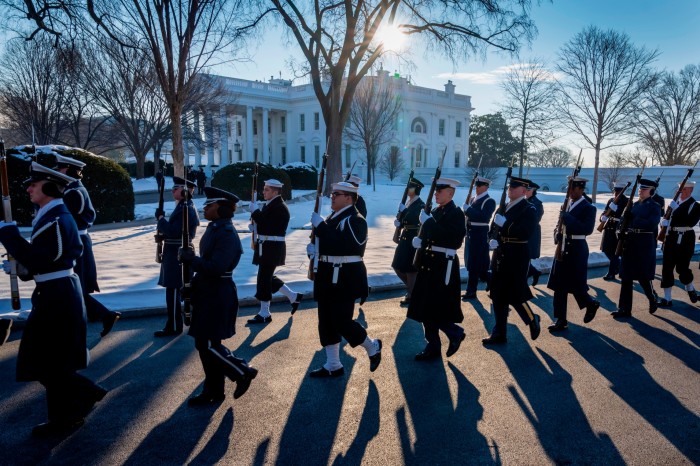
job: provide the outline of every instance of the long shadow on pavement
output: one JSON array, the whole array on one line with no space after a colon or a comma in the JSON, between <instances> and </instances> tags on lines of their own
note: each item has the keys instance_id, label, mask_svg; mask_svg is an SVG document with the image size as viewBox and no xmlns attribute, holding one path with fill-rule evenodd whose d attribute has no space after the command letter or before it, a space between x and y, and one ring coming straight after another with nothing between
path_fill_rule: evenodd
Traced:
<instances>
[{"instance_id":1,"label":"long shadow on pavement","mask_svg":"<svg viewBox=\"0 0 700 466\"><path fill-rule=\"evenodd\" d=\"M370 379L369 384L369 388L362 415L359 422L356 435L348 449L346 455L338 454L334 460L333 465L354 464L361 464L364 455L368 445L373 438L379 433L380 400L378 390L374 381Z\"/></svg>"}]
</instances>

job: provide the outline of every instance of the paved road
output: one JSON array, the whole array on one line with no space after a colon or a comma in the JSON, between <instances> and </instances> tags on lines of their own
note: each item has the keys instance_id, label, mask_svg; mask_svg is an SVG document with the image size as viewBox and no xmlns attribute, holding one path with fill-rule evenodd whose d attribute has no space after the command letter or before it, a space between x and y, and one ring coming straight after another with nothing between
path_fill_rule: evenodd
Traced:
<instances>
[{"instance_id":1,"label":"paved road","mask_svg":"<svg viewBox=\"0 0 700 466\"><path fill-rule=\"evenodd\" d=\"M225 343L239 354L261 370L247 394L237 401L230 397L218 407L194 409L186 406L186 400L201 389L202 371L190 337L184 335L172 340L154 340L151 333L162 326L163 317L137 318L120 321L112 334L100 341L98 324L90 324L88 338L94 360L85 373L111 391L89 416L84 427L65 439L40 441L29 438L30 427L45 420L44 395L39 383L20 384L13 381L19 331L0 350L0 464L291 464L354 464L385 465L408 464L700 464L700 309L688 303L687 296L677 286L675 308L648 314L640 289L635 291L634 319L617 323L609 315L618 296L618 284L601 280L603 269L594 269L590 283L604 307L593 322L585 326L571 299L571 323L568 332L553 337L545 330L537 342L530 342L526 329L512 312L508 345L488 350L480 342L494 321L485 292L479 291L480 302L463 305L467 338L455 356L431 363L416 363L412 356L423 347L422 332L419 324L405 320L397 292L374 295L358 314L373 335L384 339L383 361L376 373L369 373L365 350L344 345L341 352L347 375L333 380L309 379L307 373L325 361L316 336L316 313L309 302L291 319L286 305L273 305L273 322L264 328L243 326L256 309L241 309L237 335ZM542 315L543 327L551 322L551 292L538 285L533 307Z\"/></svg>"}]
</instances>

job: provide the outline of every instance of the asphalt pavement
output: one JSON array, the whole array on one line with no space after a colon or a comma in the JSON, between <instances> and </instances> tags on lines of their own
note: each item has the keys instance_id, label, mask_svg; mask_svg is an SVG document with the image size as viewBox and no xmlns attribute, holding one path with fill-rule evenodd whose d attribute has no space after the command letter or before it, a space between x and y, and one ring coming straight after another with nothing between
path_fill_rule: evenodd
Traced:
<instances>
[{"instance_id":1,"label":"asphalt pavement","mask_svg":"<svg viewBox=\"0 0 700 466\"><path fill-rule=\"evenodd\" d=\"M227 381L227 399L217 407L190 408L185 401L202 389L203 371L189 335L157 340L151 335L163 325L163 316L119 320L111 334L101 340L99 324L89 324L90 367L82 372L111 391L87 418L83 427L67 437L44 440L30 438L31 427L47 419L43 388L37 383L16 383L13 375L21 331L16 331L0 350L0 464L173 464L294 465L353 464L384 465L416 464L606 464L700 464L700 310L679 286L675 286L674 307L649 314L641 290L635 287L633 318L619 322L610 317L619 293L619 282L603 282L604 269L590 269L592 291L603 304L594 321L585 325L572 297L569 302L570 324L568 331L552 336L545 327L552 322L551 291L546 288L546 275L535 289L533 307L542 317L543 334L534 343L516 313L511 313L507 345L486 349L480 342L494 323L487 292L478 291L478 300L463 305L467 338L454 356L431 362L417 362L412 358L424 345L421 325L405 318L398 291L375 293L358 312L359 321L367 326L372 337L383 339L382 364L371 374L365 349L341 345L345 376L333 379L310 379L307 374L326 360L318 341L315 303L306 301L294 317L290 317L288 304L274 304L272 323L262 327L247 327L244 322L257 311L251 307L240 309L236 336L223 343L260 370L247 394L235 401L231 395L235 385Z\"/></svg>"}]
</instances>

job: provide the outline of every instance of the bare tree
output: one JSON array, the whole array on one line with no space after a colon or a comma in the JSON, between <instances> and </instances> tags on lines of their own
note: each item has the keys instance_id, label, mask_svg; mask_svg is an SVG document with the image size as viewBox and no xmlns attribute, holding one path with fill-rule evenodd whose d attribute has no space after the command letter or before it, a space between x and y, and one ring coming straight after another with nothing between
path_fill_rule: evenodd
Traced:
<instances>
[{"instance_id":1,"label":"bare tree","mask_svg":"<svg viewBox=\"0 0 700 466\"><path fill-rule=\"evenodd\" d=\"M329 141L328 182L340 177L342 169L341 151L343 131L358 84L382 55L389 52L377 35L385 28L395 28L407 35L424 40L426 51L445 55L455 60L468 57L491 47L512 53L518 50L522 41L530 41L536 29L529 17L530 0L464 0L449 2L438 0L411 1L407 0L363 0L336 2L318 0L301 4L292 1L270 0L270 8L267 2L260 2L251 21L251 27L263 25L265 18L280 19L305 58L305 67L320 105L326 127L326 135Z\"/></svg>"},{"instance_id":2,"label":"bare tree","mask_svg":"<svg viewBox=\"0 0 700 466\"><path fill-rule=\"evenodd\" d=\"M406 168L406 162L401 156L400 150L397 146L392 146L384 154L379 162L379 168L380 172L388 177L392 181Z\"/></svg>"},{"instance_id":3,"label":"bare tree","mask_svg":"<svg viewBox=\"0 0 700 466\"><path fill-rule=\"evenodd\" d=\"M392 85L378 77L366 77L356 91L348 119L349 124L345 128L345 134L350 141L362 146L365 151L365 161L367 165L367 184L371 184L376 187L376 181L374 175L378 161L380 148L390 141L399 114L402 108L401 101Z\"/></svg>"},{"instance_id":4,"label":"bare tree","mask_svg":"<svg viewBox=\"0 0 700 466\"><path fill-rule=\"evenodd\" d=\"M621 168L628 166L627 155L622 151L618 149L613 149L607 156L604 162L604 166L600 171L600 177L608 188L612 191L616 181L620 181Z\"/></svg>"},{"instance_id":5,"label":"bare tree","mask_svg":"<svg viewBox=\"0 0 700 466\"><path fill-rule=\"evenodd\" d=\"M557 168L570 167L573 165L574 161L571 151L562 147L550 147L527 155L527 162L530 166L545 168Z\"/></svg>"},{"instance_id":6,"label":"bare tree","mask_svg":"<svg viewBox=\"0 0 700 466\"><path fill-rule=\"evenodd\" d=\"M591 197L595 201L601 150L612 146L626 144L621 138L629 133L635 123L631 115L641 94L654 83L654 74L648 66L658 57L658 52L637 47L632 44L628 35L611 30L604 31L591 25L575 36L560 49L557 69L563 76L559 88L561 98L559 104L564 124L584 139L595 151L594 176Z\"/></svg>"},{"instance_id":7,"label":"bare tree","mask_svg":"<svg viewBox=\"0 0 700 466\"><path fill-rule=\"evenodd\" d=\"M553 109L555 102L555 83L554 76L540 59L533 59L526 63L513 65L509 70L500 85L505 94L505 102L502 106L502 113L519 137L520 143L519 168L519 176L523 175L522 171L525 159L526 148L532 148L537 145L547 145L554 137L555 124L558 120Z\"/></svg>"},{"instance_id":8,"label":"bare tree","mask_svg":"<svg viewBox=\"0 0 700 466\"><path fill-rule=\"evenodd\" d=\"M645 93L636 115L635 131L646 148L650 150L655 160L662 165L690 165L694 163L694 158L700 149L700 68L696 65L688 65L677 74L672 72L663 72L655 86L651 87Z\"/></svg>"}]
</instances>

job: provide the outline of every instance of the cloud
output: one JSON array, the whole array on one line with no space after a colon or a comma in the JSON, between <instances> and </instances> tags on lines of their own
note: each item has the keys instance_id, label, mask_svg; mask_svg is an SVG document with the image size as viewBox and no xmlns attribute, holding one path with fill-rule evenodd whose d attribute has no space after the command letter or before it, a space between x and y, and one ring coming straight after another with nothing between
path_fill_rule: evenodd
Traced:
<instances>
[{"instance_id":1,"label":"cloud","mask_svg":"<svg viewBox=\"0 0 700 466\"><path fill-rule=\"evenodd\" d=\"M435 76L438 78L465 81L476 84L483 84L487 85L498 84L510 71L517 69L526 69L537 65L533 63L518 63L514 64L501 66L489 71L479 72L465 72L441 73ZM553 71L546 74L550 80L555 80L557 75Z\"/></svg>"}]
</instances>

